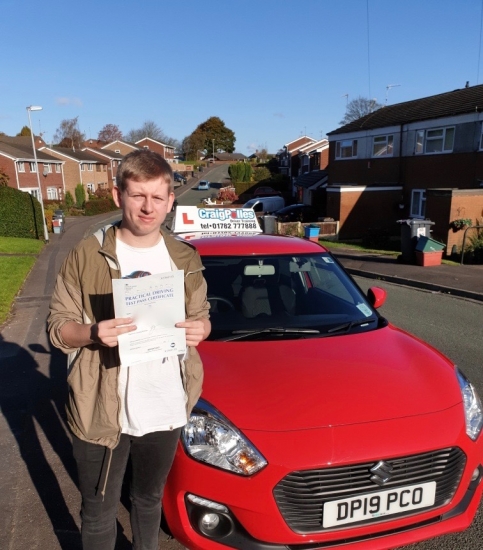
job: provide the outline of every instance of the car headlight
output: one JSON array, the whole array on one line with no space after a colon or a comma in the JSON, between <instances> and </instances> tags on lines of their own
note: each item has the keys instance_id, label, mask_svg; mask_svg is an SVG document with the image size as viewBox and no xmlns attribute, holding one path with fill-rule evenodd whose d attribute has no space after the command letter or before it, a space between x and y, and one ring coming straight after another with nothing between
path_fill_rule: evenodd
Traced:
<instances>
[{"instance_id":1,"label":"car headlight","mask_svg":"<svg viewBox=\"0 0 483 550\"><path fill-rule=\"evenodd\" d=\"M459 369L457 367L456 372L463 400L466 426L466 433L471 439L476 440L480 433L483 425L483 410L481 402L474 387Z\"/></svg>"},{"instance_id":2,"label":"car headlight","mask_svg":"<svg viewBox=\"0 0 483 550\"><path fill-rule=\"evenodd\" d=\"M242 475L249 476L257 472L266 466L267 462L254 446L218 411L204 400L200 399L193 411L188 422L182 431L182 442L187 453L196 460Z\"/></svg>"}]
</instances>

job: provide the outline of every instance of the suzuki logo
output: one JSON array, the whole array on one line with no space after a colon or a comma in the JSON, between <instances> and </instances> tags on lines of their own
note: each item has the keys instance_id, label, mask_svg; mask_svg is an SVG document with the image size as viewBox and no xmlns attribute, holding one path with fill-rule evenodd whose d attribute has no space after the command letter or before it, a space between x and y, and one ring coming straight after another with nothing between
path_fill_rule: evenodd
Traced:
<instances>
[{"instance_id":1,"label":"suzuki logo","mask_svg":"<svg viewBox=\"0 0 483 550\"><path fill-rule=\"evenodd\" d=\"M374 467L369 470L374 475L369 479L380 486L384 486L392 477L393 467L389 464L383 461L379 461Z\"/></svg>"}]
</instances>

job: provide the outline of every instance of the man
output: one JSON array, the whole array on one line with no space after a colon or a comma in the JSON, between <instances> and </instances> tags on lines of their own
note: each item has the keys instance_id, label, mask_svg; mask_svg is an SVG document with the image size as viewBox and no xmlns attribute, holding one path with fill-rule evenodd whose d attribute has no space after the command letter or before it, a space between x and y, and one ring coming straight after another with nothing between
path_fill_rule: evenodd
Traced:
<instances>
[{"instance_id":1,"label":"man","mask_svg":"<svg viewBox=\"0 0 483 550\"><path fill-rule=\"evenodd\" d=\"M82 540L84 550L114 550L116 537L116 517L124 474L129 457L132 465L131 498L131 520L134 548L138 550L157 550L161 511L161 500L166 478L172 463L180 431L200 394L203 375L201 362L196 347L211 331L201 259L194 248L175 239L160 228L174 202L172 169L161 156L147 149L128 154L123 160L117 172L117 186L113 190L113 200L122 210L122 221L116 226L108 226L82 241L67 257L59 273L51 302L48 328L52 344L69 354L67 419L73 435L73 452L77 463L82 501ZM162 273L178 269L184 271L186 320L175 325L185 329L187 348L185 356L166 357L161 361L137 364L131 368L120 363L117 337L137 329L130 318L115 318L112 294L112 279Z\"/></svg>"}]
</instances>

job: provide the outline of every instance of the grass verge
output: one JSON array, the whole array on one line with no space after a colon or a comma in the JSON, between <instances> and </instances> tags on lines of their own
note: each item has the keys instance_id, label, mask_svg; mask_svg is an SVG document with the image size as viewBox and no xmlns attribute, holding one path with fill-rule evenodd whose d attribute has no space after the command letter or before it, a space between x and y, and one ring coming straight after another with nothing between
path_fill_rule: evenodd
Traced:
<instances>
[{"instance_id":1,"label":"grass verge","mask_svg":"<svg viewBox=\"0 0 483 550\"><path fill-rule=\"evenodd\" d=\"M7 320L12 304L16 296L23 285L25 280L37 259L36 255L42 250L44 243L33 239L26 239L6 237L0 237L0 254L9 254L0 258L0 326Z\"/></svg>"}]
</instances>

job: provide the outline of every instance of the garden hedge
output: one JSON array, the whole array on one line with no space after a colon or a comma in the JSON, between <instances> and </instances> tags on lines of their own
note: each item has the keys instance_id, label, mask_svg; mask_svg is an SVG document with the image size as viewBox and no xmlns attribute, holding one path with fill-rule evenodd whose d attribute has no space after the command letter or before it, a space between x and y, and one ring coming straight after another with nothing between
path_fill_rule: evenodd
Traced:
<instances>
[{"instance_id":1,"label":"garden hedge","mask_svg":"<svg viewBox=\"0 0 483 550\"><path fill-rule=\"evenodd\" d=\"M41 205L38 200L27 192L20 191L10 187L0 187L0 236L9 237L15 237L39 239L43 239L44 235Z\"/></svg>"}]
</instances>

